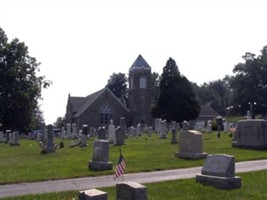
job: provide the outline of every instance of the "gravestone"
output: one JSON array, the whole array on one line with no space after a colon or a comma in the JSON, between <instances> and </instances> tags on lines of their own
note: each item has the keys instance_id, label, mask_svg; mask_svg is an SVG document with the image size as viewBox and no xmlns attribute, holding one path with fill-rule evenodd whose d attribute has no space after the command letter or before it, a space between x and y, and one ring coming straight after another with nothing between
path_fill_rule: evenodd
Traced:
<instances>
[{"instance_id":1,"label":"gravestone","mask_svg":"<svg viewBox=\"0 0 267 200\"><path fill-rule=\"evenodd\" d=\"M115 140L114 145L120 145L118 146L123 145L125 144L124 139L124 134L122 129L120 128L122 127L117 127L117 129L115 131Z\"/></svg>"},{"instance_id":2,"label":"gravestone","mask_svg":"<svg viewBox=\"0 0 267 200\"><path fill-rule=\"evenodd\" d=\"M237 147L245 148L258 149L267 149L267 121L262 119L250 119L248 120L242 120L238 121L237 126L237 130L235 134L235 141L233 141L232 146Z\"/></svg>"},{"instance_id":3,"label":"gravestone","mask_svg":"<svg viewBox=\"0 0 267 200\"><path fill-rule=\"evenodd\" d=\"M2 131L0 131L0 143L3 143L4 141L4 132Z\"/></svg>"},{"instance_id":4,"label":"gravestone","mask_svg":"<svg viewBox=\"0 0 267 200\"><path fill-rule=\"evenodd\" d=\"M128 132L130 136L136 136L136 128L135 128L132 126L128 128Z\"/></svg>"},{"instance_id":5,"label":"gravestone","mask_svg":"<svg viewBox=\"0 0 267 200\"><path fill-rule=\"evenodd\" d=\"M67 137L68 139L72 138L71 129L71 124L69 123L66 124L66 129Z\"/></svg>"},{"instance_id":6,"label":"gravestone","mask_svg":"<svg viewBox=\"0 0 267 200\"><path fill-rule=\"evenodd\" d=\"M99 127L98 131L97 132L97 136L99 140L106 140L107 139L106 134L106 132L105 127Z\"/></svg>"},{"instance_id":7,"label":"gravestone","mask_svg":"<svg viewBox=\"0 0 267 200\"><path fill-rule=\"evenodd\" d=\"M85 124L84 123L82 130L82 134L80 138L80 142L79 146L82 147L87 147L88 135L89 129L87 125Z\"/></svg>"},{"instance_id":8,"label":"gravestone","mask_svg":"<svg viewBox=\"0 0 267 200\"><path fill-rule=\"evenodd\" d=\"M213 186L220 189L233 189L240 188L241 186L241 178L235 176L235 160L234 156L223 154L218 154L216 155L209 155L205 161L204 165L201 171L201 175L196 175L196 181L204 185Z\"/></svg>"},{"instance_id":9,"label":"gravestone","mask_svg":"<svg viewBox=\"0 0 267 200\"><path fill-rule=\"evenodd\" d=\"M61 137L62 139L66 139L66 134L65 127L63 125L61 128Z\"/></svg>"},{"instance_id":10,"label":"gravestone","mask_svg":"<svg viewBox=\"0 0 267 200\"><path fill-rule=\"evenodd\" d=\"M92 127L90 127L90 134L89 132L90 136L91 137L95 137L96 132L96 128Z\"/></svg>"},{"instance_id":11,"label":"gravestone","mask_svg":"<svg viewBox=\"0 0 267 200\"><path fill-rule=\"evenodd\" d=\"M106 192L96 189L90 189L88 190L80 191L79 194L79 200L107 200L108 198L108 196Z\"/></svg>"},{"instance_id":12,"label":"gravestone","mask_svg":"<svg viewBox=\"0 0 267 200\"><path fill-rule=\"evenodd\" d=\"M109 170L112 169L113 165L110 161L109 163L109 142L106 140L95 140L93 146L93 155L92 159L88 164L88 166L90 170L99 171Z\"/></svg>"},{"instance_id":13,"label":"gravestone","mask_svg":"<svg viewBox=\"0 0 267 200\"><path fill-rule=\"evenodd\" d=\"M160 133L159 138L162 139L166 139L167 138L167 134L166 134L168 130L167 129L167 124L166 120L164 120L160 121L161 122L157 125L159 125L158 129L159 127L159 133L160 131L159 135Z\"/></svg>"},{"instance_id":14,"label":"gravestone","mask_svg":"<svg viewBox=\"0 0 267 200\"><path fill-rule=\"evenodd\" d=\"M202 135L200 132L192 130L185 130L180 133L179 142L179 152L176 153L175 156L180 158L193 159L202 159L207 157L207 153L203 152Z\"/></svg>"},{"instance_id":15,"label":"gravestone","mask_svg":"<svg viewBox=\"0 0 267 200\"><path fill-rule=\"evenodd\" d=\"M139 123L136 128L136 136L142 136L141 124Z\"/></svg>"},{"instance_id":16,"label":"gravestone","mask_svg":"<svg viewBox=\"0 0 267 200\"><path fill-rule=\"evenodd\" d=\"M50 153L55 152L55 147L53 142L54 136L53 129L52 125L48 125L47 128L45 132L47 132L47 139L45 143L43 144L42 151L40 152L45 153Z\"/></svg>"},{"instance_id":17,"label":"gravestone","mask_svg":"<svg viewBox=\"0 0 267 200\"><path fill-rule=\"evenodd\" d=\"M11 146L15 146L20 145L19 140L19 132L18 131L14 131L12 134L11 143L10 144Z\"/></svg>"},{"instance_id":18,"label":"gravestone","mask_svg":"<svg viewBox=\"0 0 267 200\"><path fill-rule=\"evenodd\" d=\"M72 123L72 137L77 137L78 133L77 127L76 123Z\"/></svg>"},{"instance_id":19,"label":"gravestone","mask_svg":"<svg viewBox=\"0 0 267 200\"><path fill-rule=\"evenodd\" d=\"M121 117L120 120L120 125L124 138L127 138L126 121L125 117Z\"/></svg>"},{"instance_id":20,"label":"gravestone","mask_svg":"<svg viewBox=\"0 0 267 200\"><path fill-rule=\"evenodd\" d=\"M114 143L115 139L115 126L113 125L113 121L111 118L110 123L108 128L108 132L109 138L108 137L109 143Z\"/></svg>"},{"instance_id":21,"label":"gravestone","mask_svg":"<svg viewBox=\"0 0 267 200\"><path fill-rule=\"evenodd\" d=\"M171 144L177 144L178 142L177 138L176 134L177 136L177 131L175 127L172 127L171 129L172 137Z\"/></svg>"},{"instance_id":22,"label":"gravestone","mask_svg":"<svg viewBox=\"0 0 267 200\"><path fill-rule=\"evenodd\" d=\"M140 184L136 182L124 182L116 184L116 194L117 200L147 200L147 193L146 186Z\"/></svg>"}]
</instances>

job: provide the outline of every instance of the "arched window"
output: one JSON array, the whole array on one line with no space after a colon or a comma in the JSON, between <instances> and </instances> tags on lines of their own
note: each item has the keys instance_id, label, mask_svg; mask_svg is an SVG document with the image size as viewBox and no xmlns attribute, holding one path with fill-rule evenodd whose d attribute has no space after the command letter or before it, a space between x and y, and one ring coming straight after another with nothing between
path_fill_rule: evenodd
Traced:
<instances>
[{"instance_id":1,"label":"arched window","mask_svg":"<svg viewBox=\"0 0 267 200\"><path fill-rule=\"evenodd\" d=\"M113 116L112 115L112 110L110 106L106 105L105 105L101 107L100 110L100 124L103 124L108 125L110 120L111 120Z\"/></svg>"},{"instance_id":2,"label":"arched window","mask_svg":"<svg viewBox=\"0 0 267 200\"><path fill-rule=\"evenodd\" d=\"M139 80L139 88L141 88L145 89L147 86L147 81L145 77L141 77Z\"/></svg>"}]
</instances>

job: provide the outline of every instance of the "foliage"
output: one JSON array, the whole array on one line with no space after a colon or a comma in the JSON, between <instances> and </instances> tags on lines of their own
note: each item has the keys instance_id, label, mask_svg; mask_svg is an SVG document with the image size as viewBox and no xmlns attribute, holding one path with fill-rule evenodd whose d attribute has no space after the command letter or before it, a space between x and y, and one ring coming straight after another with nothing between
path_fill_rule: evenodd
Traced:
<instances>
[{"instance_id":1,"label":"foliage","mask_svg":"<svg viewBox=\"0 0 267 200\"><path fill-rule=\"evenodd\" d=\"M154 104L158 101L160 93L159 85L160 81L160 77L158 73L154 72L153 72L151 76L151 88L152 100L152 104Z\"/></svg>"},{"instance_id":2,"label":"foliage","mask_svg":"<svg viewBox=\"0 0 267 200\"><path fill-rule=\"evenodd\" d=\"M202 106L208 104L221 115L225 115L226 113L226 108L229 107L229 103L231 99L232 94L229 82L230 82L231 78L232 77L226 76L222 79L220 79L206 83L206 82L199 87L195 84L194 86L194 90L198 100Z\"/></svg>"},{"instance_id":3,"label":"foliage","mask_svg":"<svg viewBox=\"0 0 267 200\"><path fill-rule=\"evenodd\" d=\"M247 52L242 58L244 59L244 63L240 63L235 66L233 70L235 74L231 82L231 87L233 91L233 95L232 104L235 113L244 114L253 107L253 114L261 114L266 115L267 111L267 104L266 106L267 98L267 45L261 51L262 54L256 57L255 54Z\"/></svg>"},{"instance_id":4,"label":"foliage","mask_svg":"<svg viewBox=\"0 0 267 200\"><path fill-rule=\"evenodd\" d=\"M56 121L53 125L54 125L54 127L60 128L64 126L65 124L65 117L58 117Z\"/></svg>"},{"instance_id":5,"label":"foliage","mask_svg":"<svg viewBox=\"0 0 267 200\"><path fill-rule=\"evenodd\" d=\"M124 73L113 73L110 77L106 86L105 87L109 88L117 98L127 97L127 93L128 89L127 88L127 78Z\"/></svg>"},{"instance_id":6,"label":"foliage","mask_svg":"<svg viewBox=\"0 0 267 200\"><path fill-rule=\"evenodd\" d=\"M47 88L50 84L50 82L46 80L44 76L38 76L37 73L39 70L38 66L40 65L34 57L29 56L28 47L22 42L21 42L16 38L9 42L7 37L4 31L0 27L0 122L3 126L4 129L10 129L15 130L26 131L30 129L33 123L33 120L38 109L38 100L41 99L41 87Z\"/></svg>"},{"instance_id":7,"label":"foliage","mask_svg":"<svg viewBox=\"0 0 267 200\"><path fill-rule=\"evenodd\" d=\"M175 62L171 57L167 62L165 67L163 68L163 72L161 76L160 85L160 95L156 105L154 105L152 109L152 113L153 117L158 118L166 119L168 121L175 121L180 122L184 120L189 120L197 118L200 111L200 107L197 101L191 84L186 77L181 75Z\"/></svg>"}]
</instances>

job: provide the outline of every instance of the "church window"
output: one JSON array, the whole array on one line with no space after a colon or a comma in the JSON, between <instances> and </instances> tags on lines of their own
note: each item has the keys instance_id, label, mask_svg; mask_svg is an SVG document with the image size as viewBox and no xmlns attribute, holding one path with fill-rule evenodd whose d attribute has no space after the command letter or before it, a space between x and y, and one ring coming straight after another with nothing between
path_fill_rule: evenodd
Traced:
<instances>
[{"instance_id":1,"label":"church window","mask_svg":"<svg viewBox=\"0 0 267 200\"><path fill-rule=\"evenodd\" d=\"M145 77L141 77L139 81L139 87L145 89L147 86L147 82Z\"/></svg>"},{"instance_id":2,"label":"church window","mask_svg":"<svg viewBox=\"0 0 267 200\"><path fill-rule=\"evenodd\" d=\"M109 122L112 118L112 111L111 107L110 107L107 105L106 105L100 108L100 124L109 124Z\"/></svg>"}]
</instances>

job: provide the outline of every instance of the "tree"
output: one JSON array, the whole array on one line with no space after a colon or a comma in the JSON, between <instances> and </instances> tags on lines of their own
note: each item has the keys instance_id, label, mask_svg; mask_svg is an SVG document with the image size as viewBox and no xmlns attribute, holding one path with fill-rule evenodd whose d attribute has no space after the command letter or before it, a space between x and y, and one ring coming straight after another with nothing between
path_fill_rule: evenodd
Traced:
<instances>
[{"instance_id":1,"label":"tree","mask_svg":"<svg viewBox=\"0 0 267 200\"><path fill-rule=\"evenodd\" d=\"M106 86L105 87L109 88L117 98L123 98L127 97L127 77L122 73L113 73L110 77Z\"/></svg>"},{"instance_id":2,"label":"tree","mask_svg":"<svg viewBox=\"0 0 267 200\"><path fill-rule=\"evenodd\" d=\"M153 117L165 119L169 122L170 121L174 121L181 122L184 120L190 120L194 119L198 117L200 111L200 107L197 101L191 84L186 77L181 75L175 62L171 57L167 62L165 67L163 68L163 72L161 76L160 87L160 95L156 105L154 105L152 109L152 113Z\"/></svg>"},{"instance_id":3,"label":"tree","mask_svg":"<svg viewBox=\"0 0 267 200\"><path fill-rule=\"evenodd\" d=\"M47 88L52 82L45 80L45 76L37 76L37 73L39 70L38 66L40 65L35 58L30 56L28 51L28 47L22 42L21 42L16 38L9 42L4 30L0 27L0 123L3 124L3 129L7 129L18 130L24 132L30 130L38 107L38 100L41 99L41 88Z\"/></svg>"},{"instance_id":4,"label":"tree","mask_svg":"<svg viewBox=\"0 0 267 200\"><path fill-rule=\"evenodd\" d=\"M236 112L240 114L245 114L247 110L252 110L253 115L262 113L260 114L266 115L267 89L267 45L261 51L262 54L255 58L255 54L247 52L242 58L246 61L238 64L234 67L233 71L235 75L231 82L231 87L233 90L233 94L232 105L236 108Z\"/></svg>"},{"instance_id":5,"label":"tree","mask_svg":"<svg viewBox=\"0 0 267 200\"><path fill-rule=\"evenodd\" d=\"M151 76L151 90L152 100L152 104L156 104L157 100L158 101L160 93L159 82L160 84L160 77L158 73L154 72L153 72Z\"/></svg>"}]
</instances>

